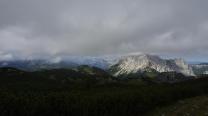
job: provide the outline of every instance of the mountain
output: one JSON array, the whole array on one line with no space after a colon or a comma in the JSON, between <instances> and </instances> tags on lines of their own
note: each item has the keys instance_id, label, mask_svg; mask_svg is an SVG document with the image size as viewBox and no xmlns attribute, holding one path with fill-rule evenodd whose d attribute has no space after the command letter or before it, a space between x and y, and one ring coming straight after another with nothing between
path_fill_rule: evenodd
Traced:
<instances>
[{"instance_id":1,"label":"mountain","mask_svg":"<svg viewBox=\"0 0 208 116\"><path fill-rule=\"evenodd\" d=\"M191 65L195 74L198 75L206 74L207 76L208 72L208 63L200 63L198 64L193 64Z\"/></svg>"},{"instance_id":2,"label":"mountain","mask_svg":"<svg viewBox=\"0 0 208 116\"><path fill-rule=\"evenodd\" d=\"M141 73L145 71L149 71L150 72L152 68L153 69L158 72L171 72L182 73L183 75L190 76L194 76L194 74L191 66L190 66L182 59L171 59L169 60L163 59L155 55L141 54L140 55L136 55L124 56L124 57L120 59L118 63L112 66L111 66L110 70L113 74L115 76L128 75L130 74Z\"/></svg>"},{"instance_id":3,"label":"mountain","mask_svg":"<svg viewBox=\"0 0 208 116\"><path fill-rule=\"evenodd\" d=\"M109 65L109 64L104 58L100 57L96 57L84 56L85 57L77 56L70 56L72 57L67 57L64 61L72 62L77 64L78 65L86 65L96 67L103 69L107 69Z\"/></svg>"},{"instance_id":4,"label":"mountain","mask_svg":"<svg viewBox=\"0 0 208 116\"><path fill-rule=\"evenodd\" d=\"M45 69L55 69L64 68L68 69L77 67L83 65L89 65L87 66L102 68L100 69L107 70L111 65L116 64L119 58L118 56L108 55L110 56L100 56L96 57L84 56L70 56L62 58L60 57L48 59L34 60L20 60L4 61L0 61L0 67L11 67L16 68L27 71L35 71Z\"/></svg>"},{"instance_id":5,"label":"mountain","mask_svg":"<svg viewBox=\"0 0 208 116\"><path fill-rule=\"evenodd\" d=\"M73 62L62 61L58 62L53 62L45 60L15 60L13 61L0 61L0 67L11 67L27 71L35 71L45 69L52 69L67 68L71 68L76 67L79 65Z\"/></svg>"},{"instance_id":6,"label":"mountain","mask_svg":"<svg viewBox=\"0 0 208 116\"><path fill-rule=\"evenodd\" d=\"M182 59L168 59L170 60L163 59L155 55L141 54L116 55L100 56L95 57L87 56L73 56L61 57L53 58L46 60L24 60L4 61L0 61L0 67L11 67L19 69L26 71L36 71L44 69L61 69L59 68L70 69L75 68L82 65L87 65L91 67L96 67L106 71L110 70L110 71L114 76L123 75L127 75L145 71L148 72L152 72L152 68L153 69L157 72L172 72L181 73L187 76L193 76L195 72L197 74L195 75L208 73L208 64L193 64L189 65Z\"/></svg>"}]
</instances>

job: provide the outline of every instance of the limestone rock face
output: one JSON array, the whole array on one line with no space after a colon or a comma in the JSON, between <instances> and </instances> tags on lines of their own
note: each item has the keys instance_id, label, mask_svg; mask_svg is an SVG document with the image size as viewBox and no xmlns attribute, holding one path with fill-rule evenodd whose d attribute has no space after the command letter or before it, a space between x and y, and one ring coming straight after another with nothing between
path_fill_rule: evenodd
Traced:
<instances>
[{"instance_id":1,"label":"limestone rock face","mask_svg":"<svg viewBox=\"0 0 208 116\"><path fill-rule=\"evenodd\" d=\"M134 55L126 56L120 59L118 63L112 66L112 68L116 68L116 71L114 72L114 76L119 76L119 75L135 73L139 72L148 71L145 69L153 69L159 72L174 72L181 73L187 76L194 76L193 70L192 70L191 66L190 66L182 59L171 59L169 60L163 59L155 55L141 54L139 55Z\"/></svg>"}]
</instances>

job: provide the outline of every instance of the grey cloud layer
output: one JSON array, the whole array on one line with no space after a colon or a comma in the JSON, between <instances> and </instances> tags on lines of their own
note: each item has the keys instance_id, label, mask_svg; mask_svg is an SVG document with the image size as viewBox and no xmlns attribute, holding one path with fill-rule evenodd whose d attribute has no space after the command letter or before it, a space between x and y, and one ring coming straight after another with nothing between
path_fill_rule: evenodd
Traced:
<instances>
[{"instance_id":1,"label":"grey cloud layer","mask_svg":"<svg viewBox=\"0 0 208 116\"><path fill-rule=\"evenodd\" d=\"M17 54L21 57L29 57L47 55L80 55L115 54L134 52L141 52L183 56L188 58L193 56L198 57L208 58L208 38L208 15L207 10L208 0L1 0L0 3L0 55L11 58L11 55Z\"/></svg>"}]
</instances>

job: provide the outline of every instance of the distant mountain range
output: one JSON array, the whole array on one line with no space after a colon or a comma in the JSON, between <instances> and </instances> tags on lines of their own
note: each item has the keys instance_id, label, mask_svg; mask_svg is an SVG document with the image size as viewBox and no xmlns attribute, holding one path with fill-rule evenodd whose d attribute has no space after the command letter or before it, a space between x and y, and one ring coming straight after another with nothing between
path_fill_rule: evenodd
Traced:
<instances>
[{"instance_id":1,"label":"distant mountain range","mask_svg":"<svg viewBox=\"0 0 208 116\"><path fill-rule=\"evenodd\" d=\"M207 75L208 73L208 63L201 63L199 64L193 64L191 65L193 69L195 74L198 75L202 75L203 74Z\"/></svg>"},{"instance_id":2,"label":"distant mountain range","mask_svg":"<svg viewBox=\"0 0 208 116\"><path fill-rule=\"evenodd\" d=\"M193 76L203 74L208 74L208 65L207 63L199 64L190 64L186 63L183 59L163 59L158 56L154 55L146 54L129 54L131 55L115 56L93 57L68 57L67 59L63 60L27 60L5 61L0 61L0 67L11 67L27 71L36 71L46 69L59 69L61 68L70 69L83 65L87 65L92 67L96 67L104 70L110 73L114 76L127 75L132 74L136 74L146 72L153 72L155 71L160 73L167 72L173 72L180 73L186 76Z\"/></svg>"},{"instance_id":3,"label":"distant mountain range","mask_svg":"<svg viewBox=\"0 0 208 116\"><path fill-rule=\"evenodd\" d=\"M52 69L67 68L71 68L79 66L77 64L73 62L63 61L56 63L51 62L46 60L17 60L15 61L1 61L0 63L0 67L11 67L27 71L36 71L44 69Z\"/></svg>"}]
</instances>

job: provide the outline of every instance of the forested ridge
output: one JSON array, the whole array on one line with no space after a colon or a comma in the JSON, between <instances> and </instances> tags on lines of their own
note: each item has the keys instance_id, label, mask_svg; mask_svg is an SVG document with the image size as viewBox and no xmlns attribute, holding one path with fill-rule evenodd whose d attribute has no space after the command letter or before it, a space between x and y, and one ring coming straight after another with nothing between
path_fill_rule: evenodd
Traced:
<instances>
[{"instance_id":1,"label":"forested ridge","mask_svg":"<svg viewBox=\"0 0 208 116\"><path fill-rule=\"evenodd\" d=\"M56 116L126 116L130 115L135 116L145 115L155 109L155 108L168 106L168 105L187 98L204 95L207 95L208 91L208 78L204 77L171 84L169 83L156 83L144 80L137 79L123 80L116 80L102 71L97 71L105 76L95 74L89 75L82 70L83 73L71 70L64 69L54 70L46 70L34 72L27 72L12 68L0 68L0 116L47 116L51 115Z\"/></svg>"}]
</instances>

